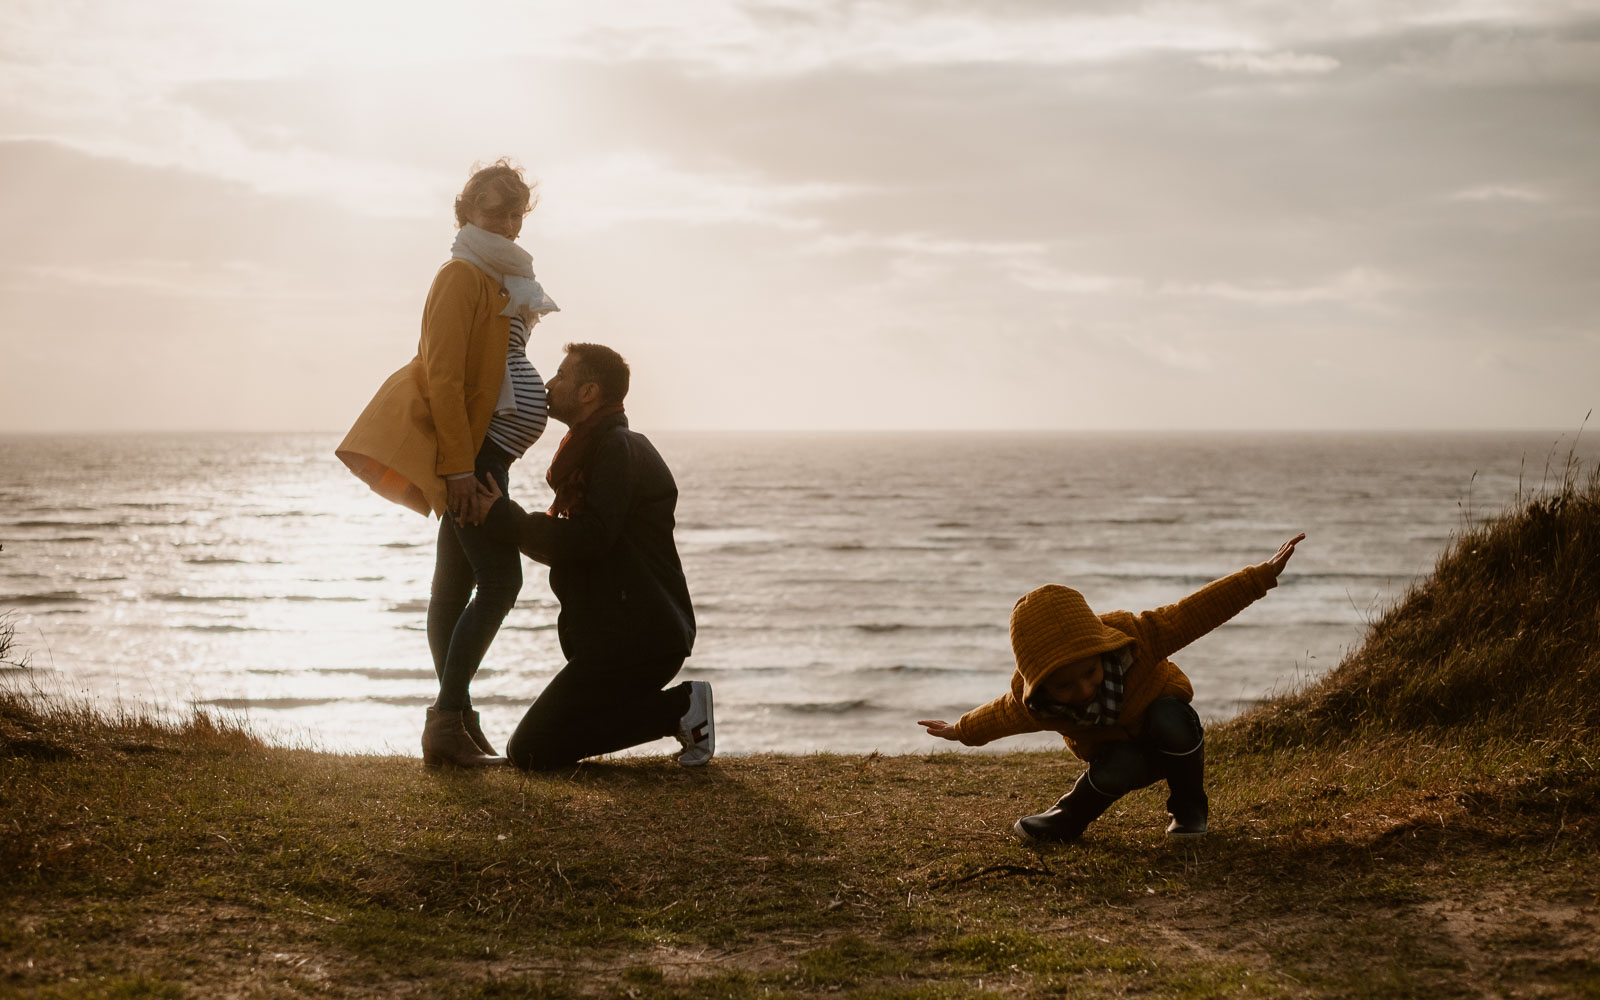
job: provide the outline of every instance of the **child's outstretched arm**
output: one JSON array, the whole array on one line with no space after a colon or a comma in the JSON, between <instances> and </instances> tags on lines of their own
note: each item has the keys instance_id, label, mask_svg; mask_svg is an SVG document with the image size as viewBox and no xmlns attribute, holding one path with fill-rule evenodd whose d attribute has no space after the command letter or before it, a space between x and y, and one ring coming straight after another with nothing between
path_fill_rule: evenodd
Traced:
<instances>
[{"instance_id":1,"label":"child's outstretched arm","mask_svg":"<svg viewBox=\"0 0 1600 1000\"><path fill-rule=\"evenodd\" d=\"M954 724L939 720L919 720L918 725L924 726L930 735L972 746L981 746L993 740L1007 736L1038 731L1040 727L1025 710L1013 691L968 712Z\"/></svg>"},{"instance_id":2,"label":"child's outstretched arm","mask_svg":"<svg viewBox=\"0 0 1600 1000\"><path fill-rule=\"evenodd\" d=\"M1272 558L1215 581L1177 603L1141 613L1136 620L1142 639L1147 642L1156 656L1164 658L1218 627L1277 585L1278 578L1304 535L1300 533L1284 543Z\"/></svg>"}]
</instances>

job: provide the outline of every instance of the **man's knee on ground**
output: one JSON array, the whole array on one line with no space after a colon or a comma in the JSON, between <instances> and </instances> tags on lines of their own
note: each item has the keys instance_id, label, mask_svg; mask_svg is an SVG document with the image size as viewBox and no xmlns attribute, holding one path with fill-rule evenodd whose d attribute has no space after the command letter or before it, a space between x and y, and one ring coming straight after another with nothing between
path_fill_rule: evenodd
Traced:
<instances>
[{"instance_id":1,"label":"man's knee on ground","mask_svg":"<svg viewBox=\"0 0 1600 1000\"><path fill-rule=\"evenodd\" d=\"M578 762L569 752L563 749L563 741L536 734L525 734L519 731L508 740L506 747L506 756L513 765L522 770L529 771L555 769L573 766Z\"/></svg>"}]
</instances>

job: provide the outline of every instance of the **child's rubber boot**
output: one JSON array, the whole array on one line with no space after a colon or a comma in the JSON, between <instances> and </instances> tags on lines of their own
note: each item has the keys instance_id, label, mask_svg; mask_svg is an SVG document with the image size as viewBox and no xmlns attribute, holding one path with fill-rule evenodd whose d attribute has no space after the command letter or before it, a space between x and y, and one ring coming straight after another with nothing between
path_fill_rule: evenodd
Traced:
<instances>
[{"instance_id":1,"label":"child's rubber boot","mask_svg":"<svg viewBox=\"0 0 1600 1000\"><path fill-rule=\"evenodd\" d=\"M1208 833L1208 799L1204 787L1204 742L1187 754L1166 756L1168 790L1167 807L1171 820L1166 829L1167 836L1174 839L1192 839L1204 836Z\"/></svg>"},{"instance_id":2,"label":"child's rubber boot","mask_svg":"<svg viewBox=\"0 0 1600 1000\"><path fill-rule=\"evenodd\" d=\"M1017 837L1026 843L1069 842L1079 838L1090 823L1102 815L1118 797L1099 792L1093 785L1086 771L1079 779L1071 791L1050 808L1041 813L1020 818L1014 825L1013 830Z\"/></svg>"}]
</instances>

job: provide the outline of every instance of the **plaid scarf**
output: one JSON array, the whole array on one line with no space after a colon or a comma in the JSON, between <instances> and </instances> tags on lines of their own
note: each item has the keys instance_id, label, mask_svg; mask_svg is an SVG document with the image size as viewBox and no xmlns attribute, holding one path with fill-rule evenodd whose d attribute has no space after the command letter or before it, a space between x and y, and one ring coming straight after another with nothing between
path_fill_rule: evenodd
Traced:
<instances>
[{"instance_id":1,"label":"plaid scarf","mask_svg":"<svg viewBox=\"0 0 1600 1000\"><path fill-rule=\"evenodd\" d=\"M604 406L569 430L558 445L546 479L555 494L548 512L552 516L572 518L582 513L586 480L584 465L596 431L612 417L625 413L621 403Z\"/></svg>"},{"instance_id":2,"label":"plaid scarf","mask_svg":"<svg viewBox=\"0 0 1600 1000\"><path fill-rule=\"evenodd\" d=\"M1042 714L1061 718L1080 726L1113 726L1117 724L1123 704L1126 673L1134 659L1132 644L1100 655L1104 674L1098 697L1086 705L1075 705L1051 701L1038 696L1029 700L1037 702L1033 707Z\"/></svg>"}]
</instances>

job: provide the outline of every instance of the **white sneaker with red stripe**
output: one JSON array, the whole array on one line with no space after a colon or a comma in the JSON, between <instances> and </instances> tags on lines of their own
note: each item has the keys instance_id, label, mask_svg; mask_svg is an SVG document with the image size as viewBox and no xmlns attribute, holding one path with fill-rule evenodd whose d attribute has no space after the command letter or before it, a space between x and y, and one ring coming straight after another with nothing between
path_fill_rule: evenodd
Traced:
<instances>
[{"instance_id":1,"label":"white sneaker with red stripe","mask_svg":"<svg viewBox=\"0 0 1600 1000\"><path fill-rule=\"evenodd\" d=\"M683 748L676 756L681 766L697 766L705 764L713 757L715 746L713 705L711 684L703 681L690 681L690 708L680 720L676 736Z\"/></svg>"}]
</instances>

